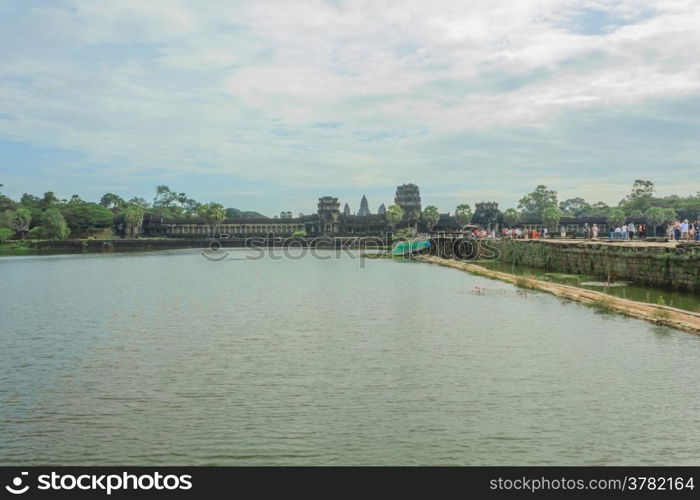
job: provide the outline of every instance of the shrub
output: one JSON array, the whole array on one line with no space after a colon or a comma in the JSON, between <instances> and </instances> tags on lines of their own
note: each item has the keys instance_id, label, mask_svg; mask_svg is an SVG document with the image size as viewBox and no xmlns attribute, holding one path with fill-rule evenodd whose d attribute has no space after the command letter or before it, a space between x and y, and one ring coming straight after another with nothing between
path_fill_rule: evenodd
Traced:
<instances>
[{"instance_id":1,"label":"shrub","mask_svg":"<svg viewBox=\"0 0 700 500\"><path fill-rule=\"evenodd\" d=\"M0 243L4 243L12 237L14 233L12 230L3 227L1 228L0 229Z\"/></svg>"}]
</instances>

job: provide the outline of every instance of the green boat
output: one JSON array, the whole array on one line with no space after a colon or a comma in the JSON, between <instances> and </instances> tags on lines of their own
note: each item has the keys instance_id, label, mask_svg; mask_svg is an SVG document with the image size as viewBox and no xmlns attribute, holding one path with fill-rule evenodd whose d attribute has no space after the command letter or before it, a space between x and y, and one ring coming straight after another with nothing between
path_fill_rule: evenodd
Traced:
<instances>
[{"instance_id":1,"label":"green boat","mask_svg":"<svg viewBox=\"0 0 700 500\"><path fill-rule=\"evenodd\" d=\"M393 256L407 256L425 252L430 249L430 241L424 240L415 240L411 241L400 241L395 244L391 252Z\"/></svg>"}]
</instances>

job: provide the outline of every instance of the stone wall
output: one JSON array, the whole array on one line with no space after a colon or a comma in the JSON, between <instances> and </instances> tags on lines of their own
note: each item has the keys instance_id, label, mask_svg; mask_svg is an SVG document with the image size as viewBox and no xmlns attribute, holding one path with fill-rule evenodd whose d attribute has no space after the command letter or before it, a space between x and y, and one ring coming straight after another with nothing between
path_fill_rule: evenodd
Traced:
<instances>
[{"instance_id":1,"label":"stone wall","mask_svg":"<svg viewBox=\"0 0 700 500\"><path fill-rule=\"evenodd\" d=\"M539 240L504 240L494 243L500 251L500 260L510 263L538 268L553 272L590 275L605 279L629 281L645 285L697 292L700 292L700 245L691 243L681 244L674 247L669 245L648 245L632 246L620 244L585 242L550 242Z\"/></svg>"}]
</instances>

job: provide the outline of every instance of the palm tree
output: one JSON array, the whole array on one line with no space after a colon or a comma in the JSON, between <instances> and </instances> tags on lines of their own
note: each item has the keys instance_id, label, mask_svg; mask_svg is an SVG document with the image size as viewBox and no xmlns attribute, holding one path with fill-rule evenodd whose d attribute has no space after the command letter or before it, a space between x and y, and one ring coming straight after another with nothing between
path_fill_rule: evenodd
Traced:
<instances>
[{"instance_id":1,"label":"palm tree","mask_svg":"<svg viewBox=\"0 0 700 500\"><path fill-rule=\"evenodd\" d=\"M198 211L205 220L210 229L210 235L213 237L217 229L226 217L226 213L225 209L221 204L215 203L208 203L200 207Z\"/></svg>"},{"instance_id":2,"label":"palm tree","mask_svg":"<svg viewBox=\"0 0 700 500\"><path fill-rule=\"evenodd\" d=\"M461 228L471 221L473 214L471 207L467 204L461 204L456 207L455 214L455 218Z\"/></svg>"},{"instance_id":3,"label":"palm tree","mask_svg":"<svg viewBox=\"0 0 700 500\"><path fill-rule=\"evenodd\" d=\"M423 212L422 217L427 227L429 232L431 232L435 225L436 225L440 218L438 208L434 206L430 205L426 206Z\"/></svg>"},{"instance_id":4,"label":"palm tree","mask_svg":"<svg viewBox=\"0 0 700 500\"><path fill-rule=\"evenodd\" d=\"M145 212L141 206L134 204L132 204L124 210L123 214L127 224L127 230L126 232L127 238L135 238L138 233L142 223Z\"/></svg>"},{"instance_id":5,"label":"palm tree","mask_svg":"<svg viewBox=\"0 0 700 500\"><path fill-rule=\"evenodd\" d=\"M386 213L385 215L387 223L394 229L403 220L404 216L404 210L400 206L396 205L391 205L386 209Z\"/></svg>"},{"instance_id":6,"label":"palm tree","mask_svg":"<svg viewBox=\"0 0 700 500\"><path fill-rule=\"evenodd\" d=\"M26 233L29 229L32 218L30 210L26 208L22 207L17 209L14 214L14 218L16 230L21 233L21 239L25 239Z\"/></svg>"}]
</instances>

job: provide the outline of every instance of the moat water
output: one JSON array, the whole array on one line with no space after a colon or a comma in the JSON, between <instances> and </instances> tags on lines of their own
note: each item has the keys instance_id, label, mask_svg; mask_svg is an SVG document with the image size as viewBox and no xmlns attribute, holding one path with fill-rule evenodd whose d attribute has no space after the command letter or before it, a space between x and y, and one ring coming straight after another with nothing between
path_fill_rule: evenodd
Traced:
<instances>
[{"instance_id":1,"label":"moat water","mask_svg":"<svg viewBox=\"0 0 700 500\"><path fill-rule=\"evenodd\" d=\"M328 259L240 260L246 251L232 250L227 260L212 262L190 250L137 254L0 257L0 464L269 465L413 464L522 465L697 464L700 453L700 336L613 315L537 292L523 296L511 285L424 263L383 260L358 260L327 251ZM473 294L475 284L486 287L484 294Z\"/></svg>"}]
</instances>

